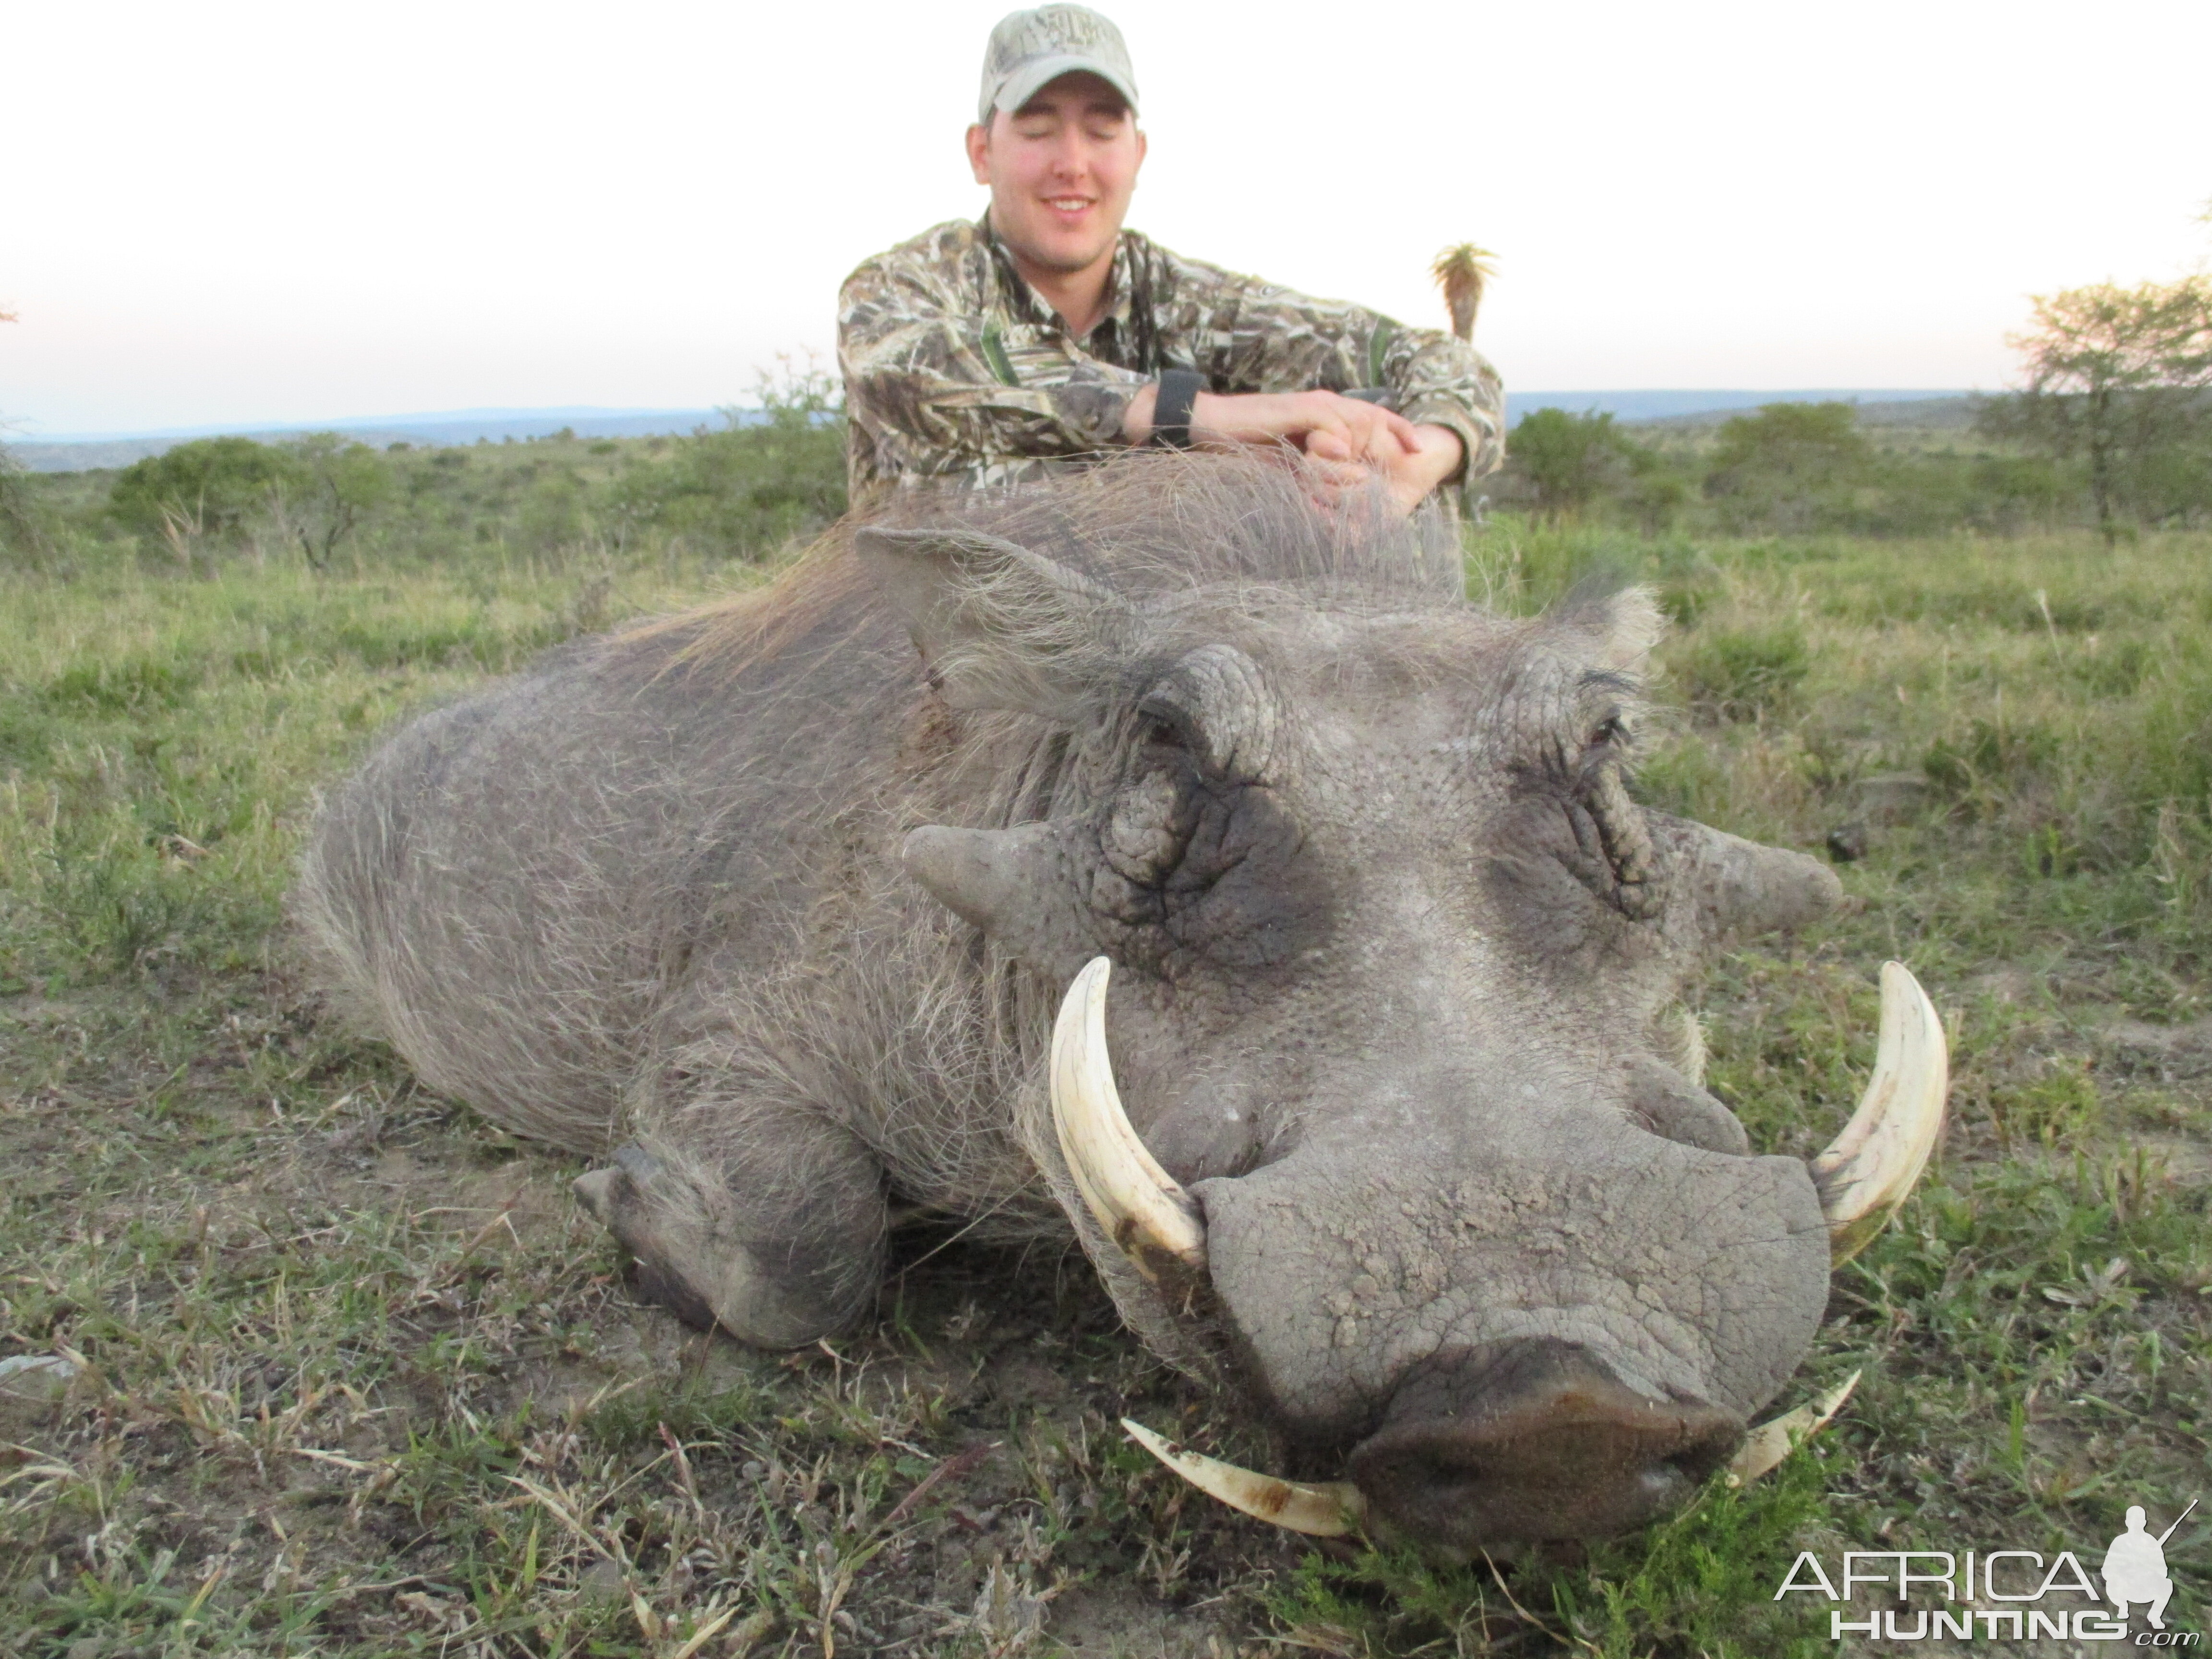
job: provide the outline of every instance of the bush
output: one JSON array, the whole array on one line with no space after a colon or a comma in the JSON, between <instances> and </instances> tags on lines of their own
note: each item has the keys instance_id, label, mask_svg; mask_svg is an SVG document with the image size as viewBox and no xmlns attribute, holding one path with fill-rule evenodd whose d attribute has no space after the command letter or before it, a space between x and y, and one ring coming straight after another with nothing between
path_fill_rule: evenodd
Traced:
<instances>
[{"instance_id":1,"label":"bush","mask_svg":"<svg viewBox=\"0 0 2212 1659\"><path fill-rule=\"evenodd\" d=\"M21 467L3 446L0 446L0 567L9 565L25 568L38 569L47 562L52 540L45 520L46 517Z\"/></svg>"},{"instance_id":2,"label":"bush","mask_svg":"<svg viewBox=\"0 0 2212 1659\"><path fill-rule=\"evenodd\" d=\"M160 538L182 562L190 564L204 543L236 543L251 516L266 508L300 477L297 461L285 452L242 437L223 437L185 443L133 464L117 477L109 494L109 508L116 520L130 529Z\"/></svg>"},{"instance_id":3,"label":"bush","mask_svg":"<svg viewBox=\"0 0 2212 1659\"><path fill-rule=\"evenodd\" d=\"M842 392L836 378L811 369L759 382L760 412L725 408L721 429L702 428L678 444L669 463L636 462L627 469L610 495L610 515L623 525L649 525L732 557L755 558L795 538L813 534L843 514L847 502Z\"/></svg>"},{"instance_id":4,"label":"bush","mask_svg":"<svg viewBox=\"0 0 2212 1659\"><path fill-rule=\"evenodd\" d=\"M1550 523L1580 516L1603 495L1622 488L1631 477L1638 448L1616 425L1611 413L1576 414L1549 407L1533 411L1513 428L1509 448L1513 465L1533 493L1537 517Z\"/></svg>"},{"instance_id":5,"label":"bush","mask_svg":"<svg viewBox=\"0 0 2212 1659\"><path fill-rule=\"evenodd\" d=\"M1761 529L1800 532L1820 527L1849 505L1850 494L1867 473L1873 455L1850 404L1838 402L1766 404L1752 415L1731 417L1721 426L1705 487L1730 528L1742 532Z\"/></svg>"},{"instance_id":6,"label":"bush","mask_svg":"<svg viewBox=\"0 0 2212 1659\"><path fill-rule=\"evenodd\" d=\"M1810 669L1810 657L1804 636L1796 626L1787 623L1768 628L1718 632L1699 638L1675 661L1674 671L1683 698L1698 712L1724 720L1753 720L1777 711L1788 702Z\"/></svg>"}]
</instances>

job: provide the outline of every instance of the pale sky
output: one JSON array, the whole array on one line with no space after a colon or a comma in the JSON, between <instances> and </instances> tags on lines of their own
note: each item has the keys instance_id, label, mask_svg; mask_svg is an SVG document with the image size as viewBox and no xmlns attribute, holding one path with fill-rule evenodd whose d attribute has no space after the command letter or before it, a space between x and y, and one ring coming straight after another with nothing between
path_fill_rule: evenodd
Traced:
<instances>
[{"instance_id":1,"label":"pale sky","mask_svg":"<svg viewBox=\"0 0 2212 1659\"><path fill-rule=\"evenodd\" d=\"M837 283L866 255L984 204L959 152L996 3L572 3L17 1L0 30L0 414L20 436L220 422L276 423L483 406L692 407L749 400L756 371L781 352L831 349ZM1472 237L1502 256L1477 338L1516 388L1998 386L2030 294L2096 280L2175 276L2210 256L2212 4L2204 0L1990 0L1526 4L1118 0L1152 146L1129 222L1180 252L1430 325L1443 321L1425 266L1442 245Z\"/></svg>"}]
</instances>

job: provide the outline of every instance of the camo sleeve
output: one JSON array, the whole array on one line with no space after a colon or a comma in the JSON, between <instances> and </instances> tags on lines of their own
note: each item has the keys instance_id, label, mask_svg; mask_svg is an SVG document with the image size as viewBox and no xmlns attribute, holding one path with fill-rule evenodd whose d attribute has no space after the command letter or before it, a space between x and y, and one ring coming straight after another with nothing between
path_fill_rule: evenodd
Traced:
<instances>
[{"instance_id":1,"label":"camo sleeve","mask_svg":"<svg viewBox=\"0 0 2212 1659\"><path fill-rule=\"evenodd\" d=\"M1151 377L1091 357L1066 340L1064 331L1012 320L988 291L992 277L988 249L931 249L932 258L884 256L864 264L845 283L839 305L839 358L846 390L852 477L856 495L897 476L961 477L979 483L1012 482L1039 471L1036 463L1088 454L1124 444L1121 425L1127 403ZM971 228L954 225L937 234L954 238Z\"/></svg>"},{"instance_id":2,"label":"camo sleeve","mask_svg":"<svg viewBox=\"0 0 2212 1659\"><path fill-rule=\"evenodd\" d=\"M1466 461L1452 482L1466 484L1497 469L1504 457L1504 399L1500 377L1473 347L1441 331L1406 327L1376 312L1346 302L1318 299L1154 248L1153 291L1164 356L1192 362L1220 393L1236 393L1320 388L1345 392L1364 387L1385 389L1391 406L1413 422L1446 426L1462 439Z\"/></svg>"}]
</instances>

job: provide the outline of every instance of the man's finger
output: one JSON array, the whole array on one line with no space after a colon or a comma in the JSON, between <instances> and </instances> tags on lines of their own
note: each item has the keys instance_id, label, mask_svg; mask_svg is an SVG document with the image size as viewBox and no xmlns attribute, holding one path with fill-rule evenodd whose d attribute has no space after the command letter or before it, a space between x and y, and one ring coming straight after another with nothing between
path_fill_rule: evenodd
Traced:
<instances>
[{"instance_id":1,"label":"man's finger","mask_svg":"<svg viewBox=\"0 0 2212 1659\"><path fill-rule=\"evenodd\" d=\"M1374 406L1378 416L1407 453L1413 453L1420 447L1420 440L1414 423L1398 412L1377 406Z\"/></svg>"},{"instance_id":2,"label":"man's finger","mask_svg":"<svg viewBox=\"0 0 2212 1659\"><path fill-rule=\"evenodd\" d=\"M1358 436L1358 450L1364 458L1381 466L1389 467L1416 450L1419 439L1412 437L1410 427L1402 434L1391 422L1396 419L1386 411L1375 410L1373 416L1388 418L1370 418L1362 422Z\"/></svg>"}]
</instances>

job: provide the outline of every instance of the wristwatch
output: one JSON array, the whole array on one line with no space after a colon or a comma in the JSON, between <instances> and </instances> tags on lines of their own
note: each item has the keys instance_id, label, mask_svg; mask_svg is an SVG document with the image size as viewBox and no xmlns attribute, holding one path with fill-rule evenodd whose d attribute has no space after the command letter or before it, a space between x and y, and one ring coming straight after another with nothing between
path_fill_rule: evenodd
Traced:
<instances>
[{"instance_id":1,"label":"wristwatch","mask_svg":"<svg viewBox=\"0 0 2212 1659\"><path fill-rule=\"evenodd\" d=\"M1185 449L1192 446L1191 420L1197 395L1206 389L1206 377L1190 369L1166 369L1160 374L1152 418L1151 442L1160 447Z\"/></svg>"}]
</instances>

